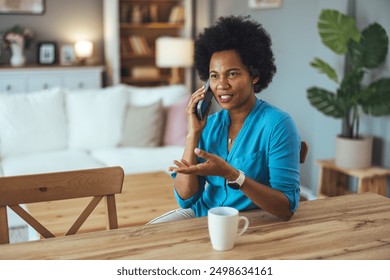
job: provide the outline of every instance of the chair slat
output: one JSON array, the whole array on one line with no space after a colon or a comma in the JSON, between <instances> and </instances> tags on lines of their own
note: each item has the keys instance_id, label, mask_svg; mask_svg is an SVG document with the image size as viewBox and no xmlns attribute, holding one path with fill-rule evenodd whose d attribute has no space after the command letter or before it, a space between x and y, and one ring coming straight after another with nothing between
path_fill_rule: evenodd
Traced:
<instances>
[{"instance_id":1,"label":"chair slat","mask_svg":"<svg viewBox=\"0 0 390 280\"><path fill-rule=\"evenodd\" d=\"M65 234L66 235L71 235L75 234L89 216L96 207L101 200L102 200L103 196L96 196L94 197L93 197L89 204L87 206L77 219L70 228Z\"/></svg>"},{"instance_id":2,"label":"chair slat","mask_svg":"<svg viewBox=\"0 0 390 280\"><path fill-rule=\"evenodd\" d=\"M107 219L106 228L109 229L114 229L118 228L118 223L117 212L112 210L116 209L116 205L115 196L113 195L109 195L105 197L106 209L107 214L108 212Z\"/></svg>"},{"instance_id":3,"label":"chair slat","mask_svg":"<svg viewBox=\"0 0 390 280\"><path fill-rule=\"evenodd\" d=\"M0 206L0 244L5 244L9 243L9 237L8 222L7 211L7 207L5 206Z\"/></svg>"},{"instance_id":4,"label":"chair slat","mask_svg":"<svg viewBox=\"0 0 390 280\"><path fill-rule=\"evenodd\" d=\"M305 162L306 156L308 152L308 144L304 141L301 142L300 153L300 162L301 164Z\"/></svg>"},{"instance_id":5,"label":"chair slat","mask_svg":"<svg viewBox=\"0 0 390 280\"><path fill-rule=\"evenodd\" d=\"M17 214L30 225L39 233L44 237L47 238L55 237L56 236L47 229L39 222L33 217L24 209L19 205L11 205L13 206L8 206Z\"/></svg>"}]
</instances>

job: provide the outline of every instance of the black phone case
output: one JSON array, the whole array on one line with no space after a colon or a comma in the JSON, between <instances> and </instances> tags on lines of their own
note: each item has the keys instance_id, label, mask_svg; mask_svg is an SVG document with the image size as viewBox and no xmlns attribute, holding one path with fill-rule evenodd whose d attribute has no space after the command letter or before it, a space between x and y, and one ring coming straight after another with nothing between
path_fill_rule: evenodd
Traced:
<instances>
[{"instance_id":1,"label":"black phone case","mask_svg":"<svg viewBox=\"0 0 390 280\"><path fill-rule=\"evenodd\" d=\"M204 99L199 101L196 107L196 111L195 112L196 116L199 120L203 120L205 116L207 110L211 103L213 96L213 94L210 88L210 84L209 80L208 80L205 85L206 90L205 97Z\"/></svg>"}]
</instances>

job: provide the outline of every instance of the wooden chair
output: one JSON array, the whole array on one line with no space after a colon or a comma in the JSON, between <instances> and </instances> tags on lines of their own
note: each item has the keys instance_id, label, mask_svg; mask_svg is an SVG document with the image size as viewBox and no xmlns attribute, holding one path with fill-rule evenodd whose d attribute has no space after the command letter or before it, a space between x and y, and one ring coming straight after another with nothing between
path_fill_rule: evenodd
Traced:
<instances>
[{"instance_id":1,"label":"wooden chair","mask_svg":"<svg viewBox=\"0 0 390 280\"><path fill-rule=\"evenodd\" d=\"M308 144L304 141L301 142L300 155L300 163L303 164L305 162L306 156L308 152Z\"/></svg>"},{"instance_id":2,"label":"wooden chair","mask_svg":"<svg viewBox=\"0 0 390 280\"><path fill-rule=\"evenodd\" d=\"M121 193L124 176L124 172L122 168L118 167L108 167L93 169L72 171L29 175L4 177L0 177L0 244L4 244L9 243L9 238L7 212L7 206L10 208L30 225L45 238L55 237L56 236L34 218L25 210L19 204L23 204L88 197L92 197L90 202L65 234L70 235L75 234L98 204L105 196L107 222L106 229L113 229L118 228L115 194Z\"/></svg>"},{"instance_id":3,"label":"wooden chair","mask_svg":"<svg viewBox=\"0 0 390 280\"><path fill-rule=\"evenodd\" d=\"M308 145L305 141L301 141L300 154L300 163L303 164L305 162L306 156L308 152ZM304 201L308 199L307 198L302 196L301 194L300 199L300 201Z\"/></svg>"}]
</instances>

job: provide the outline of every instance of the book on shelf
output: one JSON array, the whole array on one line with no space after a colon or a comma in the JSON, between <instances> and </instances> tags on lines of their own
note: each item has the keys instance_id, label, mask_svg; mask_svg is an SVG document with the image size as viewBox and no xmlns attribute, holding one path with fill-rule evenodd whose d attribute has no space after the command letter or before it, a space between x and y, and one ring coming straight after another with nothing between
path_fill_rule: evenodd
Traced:
<instances>
[{"instance_id":1,"label":"book on shelf","mask_svg":"<svg viewBox=\"0 0 390 280\"><path fill-rule=\"evenodd\" d=\"M130 13L129 6L127 4L123 4L123 2L120 6L120 21L121 23L125 23L129 22L129 11Z\"/></svg>"},{"instance_id":2,"label":"book on shelf","mask_svg":"<svg viewBox=\"0 0 390 280\"><path fill-rule=\"evenodd\" d=\"M145 54L151 54L152 52L151 48L150 48L148 43L145 37L143 36L139 36L138 39L140 42L142 48Z\"/></svg>"},{"instance_id":3,"label":"book on shelf","mask_svg":"<svg viewBox=\"0 0 390 280\"><path fill-rule=\"evenodd\" d=\"M169 22L172 23L179 23L184 21L185 11L183 6L179 5L174 7L173 7L170 13L169 18Z\"/></svg>"},{"instance_id":4,"label":"book on shelf","mask_svg":"<svg viewBox=\"0 0 390 280\"><path fill-rule=\"evenodd\" d=\"M148 44L145 37L140 35L132 35L128 37L128 40L132 50L133 50L133 53L141 55L147 55L152 53L151 49Z\"/></svg>"},{"instance_id":5,"label":"book on shelf","mask_svg":"<svg viewBox=\"0 0 390 280\"><path fill-rule=\"evenodd\" d=\"M125 38L121 38L120 40L120 44L121 54L126 55L130 55L132 52L132 50L128 42Z\"/></svg>"},{"instance_id":6,"label":"book on shelf","mask_svg":"<svg viewBox=\"0 0 390 280\"><path fill-rule=\"evenodd\" d=\"M158 10L158 5L156 4L151 4L149 7L150 21L153 22L157 22L159 21Z\"/></svg>"}]
</instances>

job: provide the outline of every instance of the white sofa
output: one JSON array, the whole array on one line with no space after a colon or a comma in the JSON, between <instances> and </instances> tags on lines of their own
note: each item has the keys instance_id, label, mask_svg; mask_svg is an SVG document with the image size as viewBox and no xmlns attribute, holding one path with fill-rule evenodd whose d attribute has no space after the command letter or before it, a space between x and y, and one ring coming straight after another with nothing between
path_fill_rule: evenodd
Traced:
<instances>
[{"instance_id":1,"label":"white sofa","mask_svg":"<svg viewBox=\"0 0 390 280\"><path fill-rule=\"evenodd\" d=\"M94 168L108 166L121 166L126 174L162 171L167 172L172 160L181 158L184 147L186 132L186 121L185 108L189 99L189 93L185 85L179 85L150 88L141 88L122 85L102 89L73 91L57 88L39 92L19 93L0 93L0 176L9 176ZM10 210L8 216L10 231L11 243L37 239L37 233L15 214Z\"/></svg>"},{"instance_id":2,"label":"white sofa","mask_svg":"<svg viewBox=\"0 0 390 280\"><path fill-rule=\"evenodd\" d=\"M185 109L190 93L184 85L176 85L151 88L142 88L122 85L95 90L85 90L73 91L57 88L39 92L10 94L0 92L0 176L8 176L91 168L120 165L127 174L160 171L167 171L173 160L182 157L186 131Z\"/></svg>"}]
</instances>

